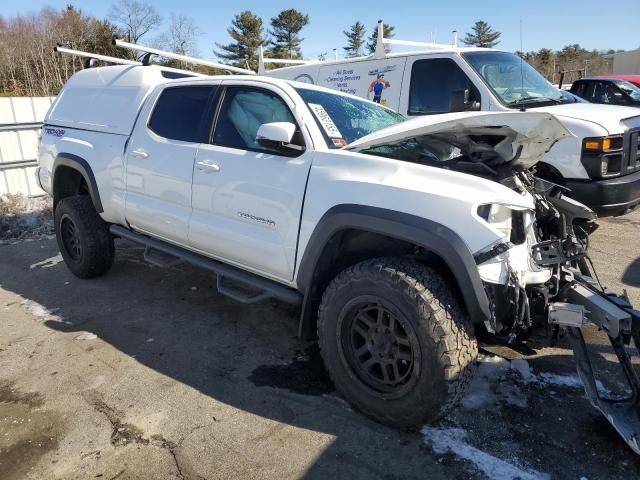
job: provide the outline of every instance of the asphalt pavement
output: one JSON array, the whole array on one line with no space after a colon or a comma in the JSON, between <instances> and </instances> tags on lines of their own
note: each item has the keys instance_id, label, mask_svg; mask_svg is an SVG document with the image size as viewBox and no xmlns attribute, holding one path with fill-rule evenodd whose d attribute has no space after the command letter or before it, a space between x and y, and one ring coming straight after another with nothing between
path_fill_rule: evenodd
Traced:
<instances>
[{"instance_id":1,"label":"asphalt pavement","mask_svg":"<svg viewBox=\"0 0 640 480\"><path fill-rule=\"evenodd\" d=\"M335 394L313 346L297 340L297 311L277 301L244 306L218 294L210 273L184 265L165 270L144 263L140 248L119 241L115 267L104 277L86 281L73 277L62 262L54 239L47 238L0 246L0 479L173 478L185 479L330 478L369 479L566 478L640 478L640 459L625 445L605 419L591 407L576 379L571 351L561 346L522 353L497 348L500 357L493 357L485 350L478 377L461 407L442 423L417 432L404 432L379 425L353 410ZM640 211L623 217L603 220L590 248L602 282L614 290L626 289L633 302L640 306Z\"/></svg>"}]
</instances>

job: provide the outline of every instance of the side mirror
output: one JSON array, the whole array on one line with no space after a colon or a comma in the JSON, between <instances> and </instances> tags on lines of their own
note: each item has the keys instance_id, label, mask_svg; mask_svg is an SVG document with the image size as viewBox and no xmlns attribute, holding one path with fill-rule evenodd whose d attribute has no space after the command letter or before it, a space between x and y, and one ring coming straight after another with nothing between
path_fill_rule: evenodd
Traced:
<instances>
[{"instance_id":1,"label":"side mirror","mask_svg":"<svg viewBox=\"0 0 640 480\"><path fill-rule=\"evenodd\" d=\"M471 111L475 111L480 110L480 103L474 100L471 93L469 89L463 90L457 90L452 92L450 97L449 106L449 111L452 112Z\"/></svg>"},{"instance_id":2,"label":"side mirror","mask_svg":"<svg viewBox=\"0 0 640 480\"><path fill-rule=\"evenodd\" d=\"M296 127L293 123L285 122L273 122L260 125L256 135L256 142L262 145L263 142L282 143L286 144L291 142L292 139L295 132Z\"/></svg>"},{"instance_id":3,"label":"side mirror","mask_svg":"<svg viewBox=\"0 0 640 480\"><path fill-rule=\"evenodd\" d=\"M256 135L256 142L267 149L279 151L281 153L290 156L294 156L298 155L304 151L304 147L297 145L291 143L297 128L295 124L288 122L273 122L260 125Z\"/></svg>"}]
</instances>

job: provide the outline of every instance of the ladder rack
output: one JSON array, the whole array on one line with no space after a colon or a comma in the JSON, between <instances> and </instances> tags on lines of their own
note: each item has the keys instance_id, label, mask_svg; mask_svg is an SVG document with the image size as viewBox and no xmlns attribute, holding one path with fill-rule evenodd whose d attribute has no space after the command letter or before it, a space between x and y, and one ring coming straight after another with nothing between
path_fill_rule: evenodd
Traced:
<instances>
[{"instance_id":1,"label":"ladder rack","mask_svg":"<svg viewBox=\"0 0 640 480\"><path fill-rule=\"evenodd\" d=\"M99 60L107 62L116 64L131 65L142 65L142 62L98 54L77 50L64 47L60 44L54 47L54 52L62 53L80 57L89 60ZM91 67L93 62L88 62L90 63L85 63L85 67Z\"/></svg>"},{"instance_id":2,"label":"ladder rack","mask_svg":"<svg viewBox=\"0 0 640 480\"><path fill-rule=\"evenodd\" d=\"M323 63L323 61L319 60L304 60L288 59L270 58L264 56L264 50L262 46L259 47L259 52L258 75L264 75L266 71L265 64L293 65L303 65Z\"/></svg>"},{"instance_id":3,"label":"ladder rack","mask_svg":"<svg viewBox=\"0 0 640 480\"><path fill-rule=\"evenodd\" d=\"M457 31L452 31L452 44L442 44L430 42L424 42L398 39L384 38L384 25L382 20L379 20L377 27L377 41L374 55L376 59L385 59L387 54L386 49L386 45L396 45L418 47L436 50L450 50L458 48L458 44Z\"/></svg>"},{"instance_id":4,"label":"ladder rack","mask_svg":"<svg viewBox=\"0 0 640 480\"><path fill-rule=\"evenodd\" d=\"M148 56L141 62L122 58L114 57L78 50L68 48L58 45L54 48L54 52L85 58L84 68L90 68L94 66L94 60L98 60L110 63L116 64L136 66L145 66L150 65ZM165 71L178 73L182 75L191 76L205 77L208 75L190 71L157 65L153 65Z\"/></svg>"},{"instance_id":5,"label":"ladder rack","mask_svg":"<svg viewBox=\"0 0 640 480\"><path fill-rule=\"evenodd\" d=\"M114 38L113 43L114 45L131 50L144 52L150 55L155 55L188 63L216 68L233 73L252 75L257 75L254 71L237 67L231 66L208 60L188 56L140 45L127 42Z\"/></svg>"}]
</instances>

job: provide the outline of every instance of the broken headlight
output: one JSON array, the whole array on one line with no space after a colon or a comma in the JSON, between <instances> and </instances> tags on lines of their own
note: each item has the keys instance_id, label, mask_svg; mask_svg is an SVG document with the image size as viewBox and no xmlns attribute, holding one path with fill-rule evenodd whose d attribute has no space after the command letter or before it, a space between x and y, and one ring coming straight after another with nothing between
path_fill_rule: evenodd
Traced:
<instances>
[{"instance_id":1,"label":"broken headlight","mask_svg":"<svg viewBox=\"0 0 640 480\"><path fill-rule=\"evenodd\" d=\"M493 203L495 204L485 204L478 206L477 211L478 216L486 221L494 230L498 232L505 243L510 242L516 245L523 243L526 239L525 222L526 211L521 209L515 209L505 205Z\"/></svg>"}]
</instances>

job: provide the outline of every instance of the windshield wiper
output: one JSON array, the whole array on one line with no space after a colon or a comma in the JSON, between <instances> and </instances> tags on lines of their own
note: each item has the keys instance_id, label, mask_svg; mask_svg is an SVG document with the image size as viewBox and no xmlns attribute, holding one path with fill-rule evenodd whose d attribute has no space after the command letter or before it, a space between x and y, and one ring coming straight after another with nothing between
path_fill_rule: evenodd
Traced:
<instances>
[{"instance_id":1,"label":"windshield wiper","mask_svg":"<svg viewBox=\"0 0 640 480\"><path fill-rule=\"evenodd\" d=\"M513 101L506 103L507 106L513 106L528 103L533 103L537 101L548 102L552 102L555 104L562 104L563 102L559 99L554 99L549 97L539 96L530 96L526 97L522 97Z\"/></svg>"}]
</instances>

